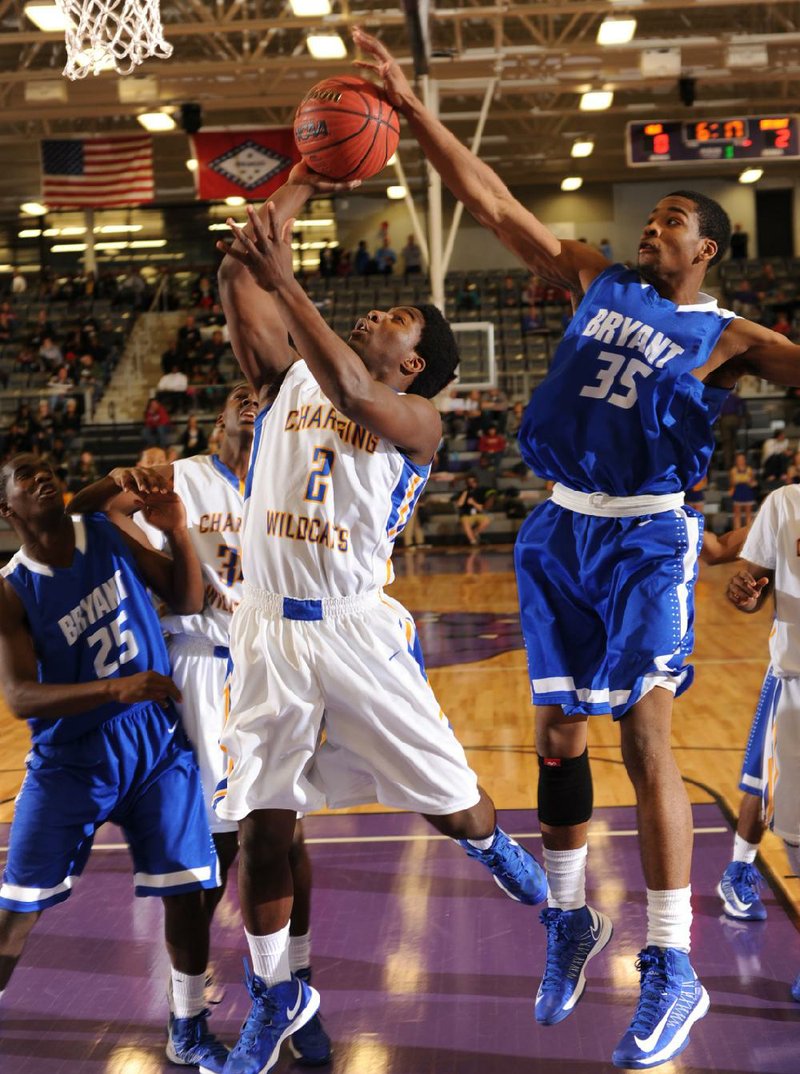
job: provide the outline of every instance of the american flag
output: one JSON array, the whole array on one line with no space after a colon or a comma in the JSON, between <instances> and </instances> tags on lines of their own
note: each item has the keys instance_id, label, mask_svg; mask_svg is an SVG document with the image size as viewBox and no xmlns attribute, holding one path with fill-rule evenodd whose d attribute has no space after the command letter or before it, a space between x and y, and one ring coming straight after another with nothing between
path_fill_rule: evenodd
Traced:
<instances>
[{"instance_id":1,"label":"american flag","mask_svg":"<svg viewBox=\"0 0 800 1074\"><path fill-rule=\"evenodd\" d=\"M136 204L154 200L154 186L152 140L149 134L133 134L119 137L100 137L42 140L42 202L51 207L85 206L97 208Z\"/></svg>"}]
</instances>

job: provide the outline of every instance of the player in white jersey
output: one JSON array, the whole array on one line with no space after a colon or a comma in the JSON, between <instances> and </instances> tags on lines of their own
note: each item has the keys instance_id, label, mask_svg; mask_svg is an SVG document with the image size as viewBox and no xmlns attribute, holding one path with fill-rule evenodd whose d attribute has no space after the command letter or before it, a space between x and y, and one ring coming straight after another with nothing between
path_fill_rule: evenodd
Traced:
<instances>
[{"instance_id":1,"label":"player in white jersey","mask_svg":"<svg viewBox=\"0 0 800 1074\"><path fill-rule=\"evenodd\" d=\"M287 858L295 810L373 802L421 812L439 831L461 841L466 852L486 864L507 893L532 905L546 896L542 870L532 858L496 827L494 805L481 789L426 679L412 618L382 590L392 580L391 551L425 483L442 433L439 416L430 399L452 379L458 358L453 332L435 306L373 310L358 320L346 344L327 325L292 274L291 220L313 192L305 165L297 166L273 203L249 214L248 233L234 227L236 239L220 269L221 294L235 353L249 381L275 400L259 412L247 482L243 537L244 598L232 621L231 712L221 741L229 756L229 775L215 797L218 815L240 821L239 891L255 973L247 980L254 1005L226 1067L227 1074L254 1074L272 1069L282 1043L318 1004L318 995L292 977L285 951L293 888Z\"/></svg>"},{"instance_id":2,"label":"player in white jersey","mask_svg":"<svg viewBox=\"0 0 800 1074\"><path fill-rule=\"evenodd\" d=\"M800 485L788 485L771 493L762 504L742 551L743 566L729 581L727 598L741 611L750 613L759 609L771 592L775 597L775 618L769 641L770 659L759 704L769 724L763 734L762 783L763 819L783 841L793 874L800 875L800 612ZM799 973L791 988L792 997L800 1003L800 977Z\"/></svg>"},{"instance_id":3,"label":"player in white jersey","mask_svg":"<svg viewBox=\"0 0 800 1074\"><path fill-rule=\"evenodd\" d=\"M203 610L195 615L175 615L166 608L161 619L174 680L181 692L182 702L175 703L198 760L209 819L220 866L221 886L204 893L209 922L224 892L228 873L238 850L238 824L220 818L211 806L213 794L228 765L218 742L224 721L231 618L242 597L241 534L245 483L258 404L256 392L244 381L231 390L216 423L223 433L219 453L179 459L170 464L115 469L107 477L80 492L75 499L79 510L100 510L131 515L140 510L144 498L172 490L184 505L190 539L202 566L205 594ZM296 894L292 915L289 954L292 973L310 980L310 934L311 864L303 837L302 824L298 821L291 850L291 864ZM316 1066L331 1059L330 1041L316 1015L296 1034L293 1043L299 1060ZM221 998L213 984L207 995Z\"/></svg>"}]
</instances>

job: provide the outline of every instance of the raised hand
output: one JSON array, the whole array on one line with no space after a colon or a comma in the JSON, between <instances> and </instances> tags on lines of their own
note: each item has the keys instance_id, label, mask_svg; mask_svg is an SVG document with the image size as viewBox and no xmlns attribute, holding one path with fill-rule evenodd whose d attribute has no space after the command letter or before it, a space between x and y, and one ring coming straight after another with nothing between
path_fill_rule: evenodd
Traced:
<instances>
[{"instance_id":1,"label":"raised hand","mask_svg":"<svg viewBox=\"0 0 800 1074\"><path fill-rule=\"evenodd\" d=\"M229 217L227 221L240 247L218 241L216 245L219 250L243 264L251 274L258 285L265 291L274 291L293 280L291 238L294 218L287 219L281 228L278 222L276 205L270 201L267 206L268 222L266 226L252 205L247 207L249 227L252 231L252 238Z\"/></svg>"},{"instance_id":2,"label":"raised hand","mask_svg":"<svg viewBox=\"0 0 800 1074\"><path fill-rule=\"evenodd\" d=\"M352 27L351 36L356 46L369 56L373 57L373 61L354 61L354 66L373 72L382 80L384 90L390 102L400 112L416 98L412 88L397 61L379 39L369 34L360 27Z\"/></svg>"},{"instance_id":3,"label":"raised hand","mask_svg":"<svg viewBox=\"0 0 800 1074\"><path fill-rule=\"evenodd\" d=\"M108 476L118 487L122 491L127 491L144 495L167 493L171 491L168 479L151 467L119 467L111 470Z\"/></svg>"},{"instance_id":4,"label":"raised hand","mask_svg":"<svg viewBox=\"0 0 800 1074\"><path fill-rule=\"evenodd\" d=\"M362 180L358 179L344 181L331 179L312 170L305 161L301 161L293 166L286 181L286 185L305 185L310 186L320 193L340 193L352 191L361 185Z\"/></svg>"}]
</instances>

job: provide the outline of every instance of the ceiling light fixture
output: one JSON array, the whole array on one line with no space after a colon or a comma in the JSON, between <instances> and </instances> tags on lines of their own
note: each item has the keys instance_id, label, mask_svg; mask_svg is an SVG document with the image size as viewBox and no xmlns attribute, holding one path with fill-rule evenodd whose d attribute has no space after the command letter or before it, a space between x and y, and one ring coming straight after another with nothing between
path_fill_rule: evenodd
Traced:
<instances>
[{"instance_id":1,"label":"ceiling light fixture","mask_svg":"<svg viewBox=\"0 0 800 1074\"><path fill-rule=\"evenodd\" d=\"M298 17L319 17L331 14L331 5L330 0L290 0L291 9L294 15Z\"/></svg>"},{"instance_id":2,"label":"ceiling light fixture","mask_svg":"<svg viewBox=\"0 0 800 1074\"><path fill-rule=\"evenodd\" d=\"M570 177L565 177L561 182L561 190L565 192L571 192L580 189L583 184L583 180L581 177L574 176Z\"/></svg>"},{"instance_id":3,"label":"ceiling light fixture","mask_svg":"<svg viewBox=\"0 0 800 1074\"><path fill-rule=\"evenodd\" d=\"M588 138L579 138L573 144L571 150L571 156L574 158L584 158L590 156L594 150L595 144L593 140Z\"/></svg>"},{"instance_id":4,"label":"ceiling light fixture","mask_svg":"<svg viewBox=\"0 0 800 1074\"><path fill-rule=\"evenodd\" d=\"M139 123L147 130L151 132L156 132L171 131L176 129L176 123L172 116L166 112L160 111L158 112L144 113L140 114L136 117Z\"/></svg>"},{"instance_id":5,"label":"ceiling light fixture","mask_svg":"<svg viewBox=\"0 0 800 1074\"><path fill-rule=\"evenodd\" d=\"M606 17L598 29L596 41L600 46L612 46L626 44L632 40L636 32L637 22L636 18L620 18Z\"/></svg>"},{"instance_id":6,"label":"ceiling light fixture","mask_svg":"<svg viewBox=\"0 0 800 1074\"><path fill-rule=\"evenodd\" d=\"M337 32L332 34L308 34L306 41L309 52L316 59L342 59L346 57L347 52L344 40Z\"/></svg>"},{"instance_id":7,"label":"ceiling light fixture","mask_svg":"<svg viewBox=\"0 0 800 1074\"><path fill-rule=\"evenodd\" d=\"M56 4L30 3L25 5L24 12L28 19L34 23L41 30L47 32L61 32L65 31L67 24L66 16Z\"/></svg>"},{"instance_id":8,"label":"ceiling light fixture","mask_svg":"<svg viewBox=\"0 0 800 1074\"><path fill-rule=\"evenodd\" d=\"M387 198L391 200L400 200L406 197L406 187L403 185L389 185L386 191Z\"/></svg>"},{"instance_id":9,"label":"ceiling light fixture","mask_svg":"<svg viewBox=\"0 0 800 1074\"><path fill-rule=\"evenodd\" d=\"M751 184L760 180L763 175L763 169L755 167L745 169L739 176L739 182L745 184Z\"/></svg>"},{"instance_id":10,"label":"ceiling light fixture","mask_svg":"<svg viewBox=\"0 0 800 1074\"><path fill-rule=\"evenodd\" d=\"M613 91L603 90L601 91L591 91L583 93L580 100L580 110L585 111L600 111L608 109L613 104L614 95Z\"/></svg>"},{"instance_id":11,"label":"ceiling light fixture","mask_svg":"<svg viewBox=\"0 0 800 1074\"><path fill-rule=\"evenodd\" d=\"M27 215L36 216L44 216L47 212L47 207L37 202L33 201L22 203L20 207L21 211Z\"/></svg>"}]
</instances>

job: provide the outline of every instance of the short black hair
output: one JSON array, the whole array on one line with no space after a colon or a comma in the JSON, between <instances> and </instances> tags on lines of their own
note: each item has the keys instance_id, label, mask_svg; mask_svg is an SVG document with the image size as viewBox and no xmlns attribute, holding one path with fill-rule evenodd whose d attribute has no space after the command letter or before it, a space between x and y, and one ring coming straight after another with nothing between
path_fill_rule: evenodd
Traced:
<instances>
[{"instance_id":1,"label":"short black hair","mask_svg":"<svg viewBox=\"0 0 800 1074\"><path fill-rule=\"evenodd\" d=\"M682 197L694 202L697 210L699 231L701 236L710 238L717 243L717 251L714 257L709 261L709 267L719 262L727 251L730 243L731 229L731 223L728 214L717 201L701 193L687 190L678 190L670 193L667 197Z\"/></svg>"},{"instance_id":2,"label":"short black hair","mask_svg":"<svg viewBox=\"0 0 800 1074\"><path fill-rule=\"evenodd\" d=\"M425 367L414 379L408 389L409 393L432 399L453 380L460 358L458 347L455 336L449 323L437 307L431 303L413 306L422 314L425 322L418 343L415 348L416 353L425 360Z\"/></svg>"}]
</instances>

